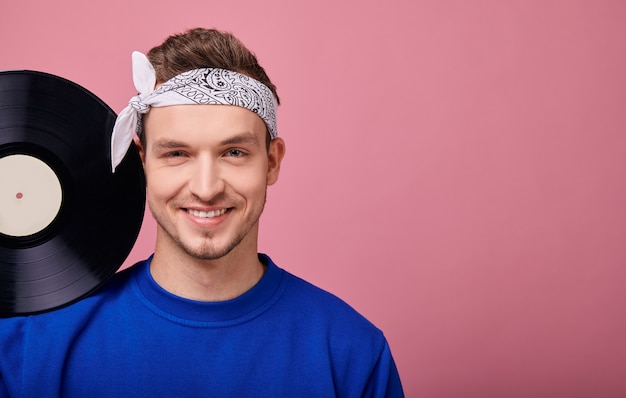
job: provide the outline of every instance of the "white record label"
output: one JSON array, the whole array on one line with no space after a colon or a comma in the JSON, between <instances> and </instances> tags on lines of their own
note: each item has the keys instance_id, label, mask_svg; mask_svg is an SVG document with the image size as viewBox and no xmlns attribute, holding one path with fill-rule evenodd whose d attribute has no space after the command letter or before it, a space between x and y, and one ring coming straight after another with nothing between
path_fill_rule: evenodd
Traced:
<instances>
[{"instance_id":1,"label":"white record label","mask_svg":"<svg viewBox=\"0 0 626 398\"><path fill-rule=\"evenodd\" d=\"M32 235L45 229L56 217L60 209L62 201L62 189L58 177L46 163L32 156L21 155L10 155L0 158L0 233L10 236L18 237Z\"/></svg>"}]
</instances>

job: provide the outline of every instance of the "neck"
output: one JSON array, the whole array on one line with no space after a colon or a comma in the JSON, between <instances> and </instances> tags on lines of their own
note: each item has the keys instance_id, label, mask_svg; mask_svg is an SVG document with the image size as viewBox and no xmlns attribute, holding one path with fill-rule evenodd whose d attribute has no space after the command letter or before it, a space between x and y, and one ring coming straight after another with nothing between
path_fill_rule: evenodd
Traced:
<instances>
[{"instance_id":1,"label":"neck","mask_svg":"<svg viewBox=\"0 0 626 398\"><path fill-rule=\"evenodd\" d=\"M213 260L205 260L192 257L178 248L168 248L157 245L150 267L151 274L157 283L163 288L169 292L180 297L200 301L213 302L229 300L240 296L254 286L261 279L266 267L259 261L256 246L242 241L239 246L223 257Z\"/></svg>"}]
</instances>

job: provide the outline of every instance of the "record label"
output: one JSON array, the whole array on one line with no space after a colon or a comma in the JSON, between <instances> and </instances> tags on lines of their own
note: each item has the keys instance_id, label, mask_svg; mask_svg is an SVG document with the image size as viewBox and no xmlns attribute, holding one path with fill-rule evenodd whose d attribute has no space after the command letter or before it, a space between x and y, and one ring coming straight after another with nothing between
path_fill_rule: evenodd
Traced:
<instances>
[{"instance_id":1,"label":"record label","mask_svg":"<svg viewBox=\"0 0 626 398\"><path fill-rule=\"evenodd\" d=\"M61 207L62 199L62 189L58 178L52 169L45 163L36 157L18 154L0 158L0 185L2 189L0 196L0 233L13 237L33 235L45 229L57 216Z\"/></svg>"}]
</instances>

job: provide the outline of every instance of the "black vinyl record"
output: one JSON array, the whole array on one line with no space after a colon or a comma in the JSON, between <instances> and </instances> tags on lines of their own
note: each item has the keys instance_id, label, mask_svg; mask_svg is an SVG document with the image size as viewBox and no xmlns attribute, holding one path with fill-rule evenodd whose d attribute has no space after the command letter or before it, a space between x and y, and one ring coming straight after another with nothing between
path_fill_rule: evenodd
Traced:
<instances>
[{"instance_id":1,"label":"black vinyl record","mask_svg":"<svg viewBox=\"0 0 626 398\"><path fill-rule=\"evenodd\" d=\"M141 228L145 205L145 181L140 159L133 144L113 174L111 165L110 138L116 115L106 104L86 89L64 78L37 71L2 71L0 75L0 317L40 313L68 305L92 293L119 269L132 249Z\"/></svg>"}]
</instances>

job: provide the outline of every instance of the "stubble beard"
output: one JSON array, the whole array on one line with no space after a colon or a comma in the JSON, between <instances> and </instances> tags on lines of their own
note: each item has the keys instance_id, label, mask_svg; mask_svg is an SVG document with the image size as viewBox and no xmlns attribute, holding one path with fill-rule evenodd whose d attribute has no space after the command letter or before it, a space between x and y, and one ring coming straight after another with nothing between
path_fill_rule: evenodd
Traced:
<instances>
[{"instance_id":1,"label":"stubble beard","mask_svg":"<svg viewBox=\"0 0 626 398\"><path fill-rule=\"evenodd\" d=\"M184 242L174 225L170 228L166 223L162 221L161 217L150 208L151 212L159 227L183 252L194 259L203 260L216 260L225 256L238 246L248 235L253 227L257 224L264 209L267 198L267 188L262 203L259 209L250 214L248 218L243 220L241 228L237 231L237 235L221 247L217 246L214 241L214 235L212 231L205 231L202 236L203 242L200 247L194 247Z\"/></svg>"}]
</instances>

